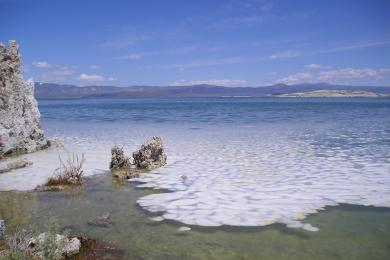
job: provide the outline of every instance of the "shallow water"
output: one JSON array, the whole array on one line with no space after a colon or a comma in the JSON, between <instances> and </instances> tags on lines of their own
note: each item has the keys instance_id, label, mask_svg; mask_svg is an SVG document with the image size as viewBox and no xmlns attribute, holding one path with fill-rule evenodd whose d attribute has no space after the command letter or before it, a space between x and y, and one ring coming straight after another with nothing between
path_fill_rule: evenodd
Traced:
<instances>
[{"instance_id":1,"label":"shallow water","mask_svg":"<svg viewBox=\"0 0 390 260\"><path fill-rule=\"evenodd\" d=\"M326 211L308 217L307 221L320 228L320 232L311 232L300 229L291 229L279 224L270 225L265 227L229 227L209 228L193 226L191 231L181 233L177 231L182 224L170 221L156 222L150 219L154 216L138 207L136 202L138 198L155 191L136 188L129 183L115 182L108 173L95 176L87 180L83 190L52 193L0 192L0 216L5 217L10 232L18 225L38 224L42 228L51 216L59 220L62 229L70 229L75 233L82 233L94 238L103 240L125 251L127 259L314 259L388 259L390 252L390 209L347 205L326 208ZM97 216L110 211L113 224L106 227L98 227L87 224Z\"/></svg>"},{"instance_id":2,"label":"shallow water","mask_svg":"<svg viewBox=\"0 0 390 260\"><path fill-rule=\"evenodd\" d=\"M390 99L342 99L172 98L165 99L91 100L39 101L42 123L47 135L64 141L66 150L55 149L27 156L35 160L32 167L0 175L0 190L28 190L45 181L58 165L58 154L67 155L65 150L85 153L87 159L85 169L87 177L97 173L108 178L101 183L103 191L96 187L98 193L105 194L99 203L88 197L93 194L94 185L85 188L86 192L76 194L69 199L70 194L30 195L38 197L40 211L44 217L51 211L61 218L72 219L76 230L81 230L103 238L104 231L84 225L89 214L95 215L106 208L118 213L115 232L108 232L110 240L138 256L157 257L160 253L170 258L188 256L202 258L257 258L261 256L272 258L286 258L293 252L310 259L317 253L336 258L374 256L380 258L389 254L389 234L388 211L385 207L390 207ZM129 154L152 135L163 136L169 160L167 166L141 176L133 186L129 183L113 188L110 179L106 174L110 157L109 151L114 144L123 145ZM182 243L176 232L181 225L190 225L193 229ZM84 217L77 216L73 210L67 214L62 205L73 208L73 204ZM146 213L163 218L163 223L147 220ZM154 252L146 238L162 247ZM361 231L357 239L351 239L351 235ZM202 242L210 237L210 247ZM378 207L344 206L350 204ZM154 231L160 234L158 239L153 238ZM190 246L199 244L199 250ZM362 241L366 241L368 247L364 247ZM135 185L144 189L133 189ZM353 222L360 227L350 226ZM220 248L212 243L222 244Z\"/></svg>"}]
</instances>

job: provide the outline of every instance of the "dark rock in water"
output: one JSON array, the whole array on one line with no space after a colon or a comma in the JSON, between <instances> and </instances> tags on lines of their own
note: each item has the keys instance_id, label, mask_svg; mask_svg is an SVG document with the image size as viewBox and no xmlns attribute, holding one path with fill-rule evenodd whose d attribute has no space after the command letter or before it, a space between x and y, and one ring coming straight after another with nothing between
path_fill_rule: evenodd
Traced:
<instances>
[{"instance_id":1,"label":"dark rock in water","mask_svg":"<svg viewBox=\"0 0 390 260\"><path fill-rule=\"evenodd\" d=\"M111 220L111 215L108 211L107 213L104 213L98 216L94 219L88 222L89 225L100 227L108 227L108 226L113 224L113 222Z\"/></svg>"},{"instance_id":2,"label":"dark rock in water","mask_svg":"<svg viewBox=\"0 0 390 260\"><path fill-rule=\"evenodd\" d=\"M154 136L144 144L143 144L139 150L133 153L134 163L137 167L150 170L160 167L166 164L167 157L164 151L163 143L161 137Z\"/></svg>"},{"instance_id":3,"label":"dark rock in water","mask_svg":"<svg viewBox=\"0 0 390 260\"><path fill-rule=\"evenodd\" d=\"M5 221L1 219L0 220L0 240L3 236L4 238L6 228L5 227Z\"/></svg>"},{"instance_id":4,"label":"dark rock in water","mask_svg":"<svg viewBox=\"0 0 390 260\"><path fill-rule=\"evenodd\" d=\"M4 155L33 152L47 147L51 144L45 137L41 128L39 119L40 115L36 101L34 97L34 84L32 80L25 81L21 73L20 64L21 57L18 50L17 42L12 40L9 43L7 48L0 42L0 133L0 158Z\"/></svg>"},{"instance_id":5,"label":"dark rock in water","mask_svg":"<svg viewBox=\"0 0 390 260\"><path fill-rule=\"evenodd\" d=\"M25 159L21 159L13 161L6 163L3 164L5 165L0 164L0 173L4 173L12 170L26 167L32 165L32 162L29 161Z\"/></svg>"},{"instance_id":6,"label":"dark rock in water","mask_svg":"<svg viewBox=\"0 0 390 260\"><path fill-rule=\"evenodd\" d=\"M114 146L111 150L111 156L110 169L115 169L130 168L131 165L130 160L128 157L124 155L124 153L123 148L117 147L119 146Z\"/></svg>"}]
</instances>

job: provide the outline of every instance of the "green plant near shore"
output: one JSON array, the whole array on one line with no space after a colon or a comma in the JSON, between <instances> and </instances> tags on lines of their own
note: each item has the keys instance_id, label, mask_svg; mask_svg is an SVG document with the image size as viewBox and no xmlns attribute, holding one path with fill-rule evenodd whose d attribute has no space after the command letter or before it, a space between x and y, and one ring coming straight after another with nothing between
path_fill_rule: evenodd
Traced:
<instances>
[{"instance_id":1,"label":"green plant near shore","mask_svg":"<svg viewBox=\"0 0 390 260\"><path fill-rule=\"evenodd\" d=\"M85 160L84 154L80 155L73 153L71 157L70 155L65 163L59 156L60 163L60 167L55 170L54 176L50 177L45 185L46 186L57 186L78 185L82 184L84 172L83 167Z\"/></svg>"},{"instance_id":2,"label":"green plant near shore","mask_svg":"<svg viewBox=\"0 0 390 260\"><path fill-rule=\"evenodd\" d=\"M52 219L46 227L46 230L44 239L42 245L42 253L43 259L48 260L54 260L61 259L63 250L66 245L66 235L59 239L57 237L58 226L58 222Z\"/></svg>"},{"instance_id":3,"label":"green plant near shore","mask_svg":"<svg viewBox=\"0 0 390 260\"><path fill-rule=\"evenodd\" d=\"M33 259L56 260L63 259L62 253L63 254L66 243L67 234L64 234L60 239L57 235L58 229L58 222L54 219L50 219L49 223L46 226L43 240L40 243L38 233L40 232L34 231L29 231L25 229L21 229L16 231L13 235L7 237L7 243L8 249L4 256L0 256L0 260L24 260ZM31 241L35 240L38 244L39 256L37 254L37 248L31 245Z\"/></svg>"}]
</instances>

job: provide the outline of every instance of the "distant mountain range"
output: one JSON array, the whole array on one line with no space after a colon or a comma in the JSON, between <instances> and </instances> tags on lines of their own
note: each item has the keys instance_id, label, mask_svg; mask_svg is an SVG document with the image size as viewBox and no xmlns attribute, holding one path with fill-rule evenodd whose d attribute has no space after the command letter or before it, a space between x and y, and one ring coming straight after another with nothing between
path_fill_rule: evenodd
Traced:
<instances>
[{"instance_id":1,"label":"distant mountain range","mask_svg":"<svg viewBox=\"0 0 390 260\"><path fill-rule=\"evenodd\" d=\"M142 97L224 97L228 96L232 97L241 96L259 97L264 96L276 96L282 94L287 94L301 92L306 92L320 90L337 90L360 91L366 91L376 93L390 93L390 87L359 86L335 85L323 83L313 84L300 84L294 85L276 84L271 86L259 87L227 87L211 85L172 86L132 86L128 87L106 86L88 86L80 87L72 85L66 85L50 83L43 83L37 82L35 85L35 95L37 99L64 99L87 98L119 98Z\"/></svg>"}]
</instances>

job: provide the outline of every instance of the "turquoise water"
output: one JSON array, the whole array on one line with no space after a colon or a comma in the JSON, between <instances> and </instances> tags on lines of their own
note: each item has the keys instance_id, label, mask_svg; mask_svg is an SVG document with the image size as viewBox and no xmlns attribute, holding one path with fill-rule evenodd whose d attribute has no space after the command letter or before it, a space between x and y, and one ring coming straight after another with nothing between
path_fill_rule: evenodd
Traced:
<instances>
[{"instance_id":1,"label":"turquoise water","mask_svg":"<svg viewBox=\"0 0 390 260\"><path fill-rule=\"evenodd\" d=\"M75 232L83 232L94 238L103 239L124 250L130 258L145 259L239 259L389 259L390 252L390 99L335 99L221 98L185 98L145 99L39 100L43 128L48 136L62 140L69 149L81 149L86 152L87 163L100 174L89 177L83 190L57 193L29 193L7 192L1 194L0 212L8 222L13 220L12 227L21 224L38 223L43 225L47 216L54 216L60 220L63 228L70 228ZM143 175L133 183L113 181L108 171L109 150L114 144L123 145L129 154L153 134L163 136L169 163L164 167ZM105 212L111 212L115 224L105 228L88 225L89 220ZM180 226L192 227L188 233L177 233ZM161 222L155 222L149 217L160 217Z\"/></svg>"}]
</instances>

